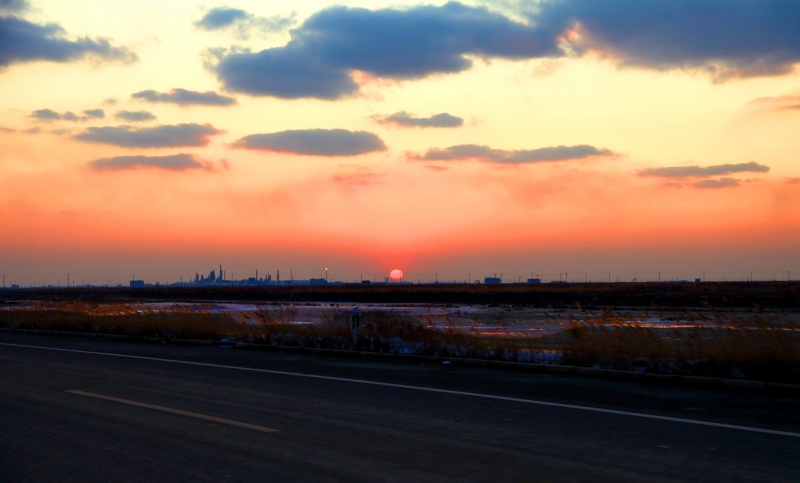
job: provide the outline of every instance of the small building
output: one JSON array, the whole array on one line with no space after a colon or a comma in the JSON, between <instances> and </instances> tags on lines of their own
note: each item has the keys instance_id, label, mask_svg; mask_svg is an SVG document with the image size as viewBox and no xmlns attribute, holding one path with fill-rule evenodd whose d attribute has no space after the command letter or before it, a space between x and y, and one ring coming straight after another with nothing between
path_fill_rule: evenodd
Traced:
<instances>
[{"instance_id":1,"label":"small building","mask_svg":"<svg viewBox=\"0 0 800 483\"><path fill-rule=\"evenodd\" d=\"M497 277L485 277L484 279L484 283L487 284L500 284L502 283L502 279Z\"/></svg>"},{"instance_id":2,"label":"small building","mask_svg":"<svg viewBox=\"0 0 800 483\"><path fill-rule=\"evenodd\" d=\"M537 284L541 283L541 279L539 278L529 278L528 280L527 278L527 283L532 284Z\"/></svg>"},{"instance_id":3,"label":"small building","mask_svg":"<svg viewBox=\"0 0 800 483\"><path fill-rule=\"evenodd\" d=\"M309 279L309 285L316 286L327 285L328 283L326 279L322 278L313 278Z\"/></svg>"},{"instance_id":4,"label":"small building","mask_svg":"<svg viewBox=\"0 0 800 483\"><path fill-rule=\"evenodd\" d=\"M133 288L141 288L145 287L145 283L144 280L131 280L130 283L130 287Z\"/></svg>"}]
</instances>

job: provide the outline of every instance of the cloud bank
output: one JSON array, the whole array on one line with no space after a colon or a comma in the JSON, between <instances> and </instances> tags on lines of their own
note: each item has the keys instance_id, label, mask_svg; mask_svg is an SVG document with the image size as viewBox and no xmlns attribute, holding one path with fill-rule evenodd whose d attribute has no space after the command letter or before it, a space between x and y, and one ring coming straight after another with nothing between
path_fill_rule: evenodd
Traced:
<instances>
[{"instance_id":1,"label":"cloud bank","mask_svg":"<svg viewBox=\"0 0 800 483\"><path fill-rule=\"evenodd\" d=\"M736 179L730 178L724 177L726 178L714 179L708 179L700 181L693 183L693 187L704 189L717 189L731 187L736 187L740 185L741 181Z\"/></svg>"},{"instance_id":2,"label":"cloud bank","mask_svg":"<svg viewBox=\"0 0 800 483\"><path fill-rule=\"evenodd\" d=\"M252 32L265 35L282 32L296 23L294 14L287 17L278 16L266 17L260 17L239 9L224 7L216 7L207 12L201 20L195 22L195 26L200 29L209 31L234 30L239 38L247 39Z\"/></svg>"},{"instance_id":3,"label":"cloud bank","mask_svg":"<svg viewBox=\"0 0 800 483\"><path fill-rule=\"evenodd\" d=\"M65 32L63 28L54 23L44 24L35 24L14 16L0 16L0 69L16 63L40 61L67 62L91 57L98 60L131 63L138 60L137 55L126 47L113 47L108 39L92 39L88 37L79 38L73 42L64 38ZM7 5L15 5L21 2L6 2Z\"/></svg>"},{"instance_id":4,"label":"cloud bank","mask_svg":"<svg viewBox=\"0 0 800 483\"><path fill-rule=\"evenodd\" d=\"M761 110L782 111L796 111L800 110L800 94L772 97L767 97L755 99L747 103L748 107Z\"/></svg>"},{"instance_id":5,"label":"cloud bank","mask_svg":"<svg viewBox=\"0 0 800 483\"><path fill-rule=\"evenodd\" d=\"M361 131L356 132L340 129L327 130L323 129L312 129L308 130L291 130L267 134L253 134L240 139L231 144L232 148L296 154L300 155L334 157L351 156L386 150L386 145L378 136L372 133Z\"/></svg>"},{"instance_id":6,"label":"cloud bank","mask_svg":"<svg viewBox=\"0 0 800 483\"><path fill-rule=\"evenodd\" d=\"M59 113L50 109L42 109L31 112L31 117L38 120L45 121L49 121L62 120L66 114L71 118L76 117L73 112L69 112L62 114Z\"/></svg>"},{"instance_id":7,"label":"cloud bank","mask_svg":"<svg viewBox=\"0 0 800 483\"><path fill-rule=\"evenodd\" d=\"M83 112L84 118L89 119L101 119L105 118L105 113L103 109L90 109L88 110L84 110Z\"/></svg>"},{"instance_id":8,"label":"cloud bank","mask_svg":"<svg viewBox=\"0 0 800 483\"><path fill-rule=\"evenodd\" d=\"M471 7L454 1L441 6L422 5L405 8L364 9L335 6L317 12L291 31L291 39L285 46L254 52L235 50L216 53L217 62L210 66L228 91L290 99L303 98L338 99L354 95L359 87L352 75L356 70L379 78L418 79L437 74L452 74L470 69L474 58L499 58L517 60L581 56L589 52L601 52L621 66L661 71L675 69L705 72L718 82L736 78L789 74L800 60L800 31L797 27L800 5L796 0L611 0L521 0L517 14L528 19L525 24L483 7ZM242 15L229 12L227 19Z\"/></svg>"},{"instance_id":9,"label":"cloud bank","mask_svg":"<svg viewBox=\"0 0 800 483\"><path fill-rule=\"evenodd\" d=\"M693 166L666 167L645 169L639 172L639 176L644 176L668 178L691 178L689 177L703 178L728 175L738 173L748 172L757 173L766 173L771 170L768 166L759 164L755 162L750 162L746 163L713 165L707 167Z\"/></svg>"},{"instance_id":10,"label":"cloud bank","mask_svg":"<svg viewBox=\"0 0 800 483\"><path fill-rule=\"evenodd\" d=\"M161 93L154 90L147 90L135 93L131 97L135 99L141 100L152 103L169 103L184 106L200 105L205 106L229 106L237 103L236 98L221 95L212 91L204 92L191 91L185 89L177 88L165 93Z\"/></svg>"},{"instance_id":11,"label":"cloud bank","mask_svg":"<svg viewBox=\"0 0 800 483\"><path fill-rule=\"evenodd\" d=\"M144 122L154 120L156 119L156 116L150 112L142 110L136 111L121 110L115 113L115 119L116 119L128 122Z\"/></svg>"},{"instance_id":12,"label":"cloud bank","mask_svg":"<svg viewBox=\"0 0 800 483\"><path fill-rule=\"evenodd\" d=\"M427 117L417 117L404 111L401 111L388 116L378 116L377 121L382 124L386 124L401 127L427 127L450 128L459 127L463 125L463 118L457 117L446 113L442 113Z\"/></svg>"},{"instance_id":13,"label":"cloud bank","mask_svg":"<svg viewBox=\"0 0 800 483\"><path fill-rule=\"evenodd\" d=\"M620 65L658 70L681 69L707 72L717 81L739 78L787 74L792 72L796 63L800 60L800 31L797 27L797 20L800 16L800 2L793 0L604 0L552 0L537 4L529 1L524 3L529 8L528 17L532 22L548 25L557 30L565 27L576 33L573 47L579 52L589 49L598 49L620 60Z\"/></svg>"},{"instance_id":14,"label":"cloud bank","mask_svg":"<svg viewBox=\"0 0 800 483\"><path fill-rule=\"evenodd\" d=\"M29 8L29 2L26 0L0 0L0 13L14 13L21 12Z\"/></svg>"},{"instance_id":15,"label":"cloud bank","mask_svg":"<svg viewBox=\"0 0 800 483\"><path fill-rule=\"evenodd\" d=\"M105 118L105 113L103 109L91 109L83 111L83 116L79 116L70 111L59 113L50 109L42 109L31 112L31 117L39 121L49 122L61 120L70 121L72 122L85 121L92 119L101 119Z\"/></svg>"},{"instance_id":16,"label":"cloud bank","mask_svg":"<svg viewBox=\"0 0 800 483\"><path fill-rule=\"evenodd\" d=\"M193 154L177 154L165 156L121 156L94 160L87 163L90 169L97 171L112 171L127 170L145 168L154 168L172 171L183 171L197 169L213 169L210 163L198 160Z\"/></svg>"},{"instance_id":17,"label":"cloud bank","mask_svg":"<svg viewBox=\"0 0 800 483\"><path fill-rule=\"evenodd\" d=\"M556 36L545 27L537 28L511 20L484 7L472 7L453 2L440 6L420 6L404 9L384 9L374 10L336 6L317 12L291 32L291 41L284 47L268 49L256 53L234 52L220 55L213 69L224 86L231 91L290 99L308 97L326 99L336 99L354 95L359 87L349 74L357 70L379 77L399 79L418 79L434 74L462 72L473 65L469 56L519 59L559 55Z\"/></svg>"},{"instance_id":18,"label":"cloud bank","mask_svg":"<svg viewBox=\"0 0 800 483\"><path fill-rule=\"evenodd\" d=\"M507 150L495 149L481 145L468 144L453 146L444 149L432 148L423 155L412 155L409 159L425 161L453 161L476 160L493 163L504 164L520 164L574 160L602 157L614 157L615 153L607 149L600 149L587 145L548 147L530 150Z\"/></svg>"},{"instance_id":19,"label":"cloud bank","mask_svg":"<svg viewBox=\"0 0 800 483\"><path fill-rule=\"evenodd\" d=\"M147 128L134 128L130 126L102 127L91 127L72 137L77 140L87 142L113 145L121 147L140 148L187 147L203 147L209 144L211 136L223 133L209 124L203 125L192 123L174 125L165 125Z\"/></svg>"}]
</instances>

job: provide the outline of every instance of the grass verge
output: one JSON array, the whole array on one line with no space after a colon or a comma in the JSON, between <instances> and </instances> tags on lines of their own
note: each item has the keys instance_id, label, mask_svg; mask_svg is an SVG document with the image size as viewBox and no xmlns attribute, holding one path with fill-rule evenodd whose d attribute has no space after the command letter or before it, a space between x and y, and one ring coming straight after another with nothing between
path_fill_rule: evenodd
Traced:
<instances>
[{"instance_id":1,"label":"grass verge","mask_svg":"<svg viewBox=\"0 0 800 483\"><path fill-rule=\"evenodd\" d=\"M747 314L737 319L716 316L669 328L640 324L609 312L599 316L572 321L564 331L545 337L487 337L474 332L449 328L437 330L409 316L382 312L362 313L358 339L354 342L349 316L332 312L323 324L295 324L297 313L291 305L262 306L250 314L220 312L209 309L191 310L177 306L162 311L135 304L93 305L82 302L59 302L0 311L0 327L114 334L138 337L152 337L219 341L224 338L257 344L368 351L375 352L560 364L651 373L692 375L792 383L800 383L800 331L797 326L776 316L767 317L757 314Z\"/></svg>"}]
</instances>

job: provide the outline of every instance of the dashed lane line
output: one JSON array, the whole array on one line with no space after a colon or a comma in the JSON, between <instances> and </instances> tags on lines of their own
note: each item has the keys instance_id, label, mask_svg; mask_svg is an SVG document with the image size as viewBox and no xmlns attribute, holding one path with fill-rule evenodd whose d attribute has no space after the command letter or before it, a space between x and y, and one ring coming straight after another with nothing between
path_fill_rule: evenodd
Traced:
<instances>
[{"instance_id":1,"label":"dashed lane line","mask_svg":"<svg viewBox=\"0 0 800 483\"><path fill-rule=\"evenodd\" d=\"M76 390L68 390L64 392L69 393L128 405L175 414L232 426L234 426L267 433L276 432L280 432L280 430L216 417L155 405L97 394Z\"/></svg>"},{"instance_id":2,"label":"dashed lane line","mask_svg":"<svg viewBox=\"0 0 800 483\"><path fill-rule=\"evenodd\" d=\"M800 433L696 420L625 411L616 410L519 398L451 390L365 380L264 369L206 363L121 354L78 350L8 343L0 343L0 345L63 352L96 355L129 359L154 361L194 366L218 368L288 376L344 382L395 388L435 393L513 402L616 415L687 424L752 432L757 433L800 438Z\"/></svg>"}]
</instances>

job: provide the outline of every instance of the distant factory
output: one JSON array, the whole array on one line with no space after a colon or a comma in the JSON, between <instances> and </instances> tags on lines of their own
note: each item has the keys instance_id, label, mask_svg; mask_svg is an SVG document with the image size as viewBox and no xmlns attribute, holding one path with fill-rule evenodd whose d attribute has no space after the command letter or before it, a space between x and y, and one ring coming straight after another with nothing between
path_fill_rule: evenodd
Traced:
<instances>
[{"instance_id":1,"label":"distant factory","mask_svg":"<svg viewBox=\"0 0 800 483\"><path fill-rule=\"evenodd\" d=\"M163 286L177 287L192 286L272 286L303 285L307 286L340 285L345 282L333 281L329 282L326 278L312 278L307 280L295 279L291 274L291 270L289 279L281 280L280 270L277 269L275 279L269 271L266 276L259 277L258 269L255 272L255 276L241 279L234 279L228 275L220 264L218 271L213 269L206 275L196 272L192 278L184 280L183 277L178 281L166 284L152 283L147 283L143 280L132 278L130 281L130 288L137 288Z\"/></svg>"}]
</instances>

